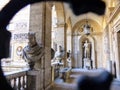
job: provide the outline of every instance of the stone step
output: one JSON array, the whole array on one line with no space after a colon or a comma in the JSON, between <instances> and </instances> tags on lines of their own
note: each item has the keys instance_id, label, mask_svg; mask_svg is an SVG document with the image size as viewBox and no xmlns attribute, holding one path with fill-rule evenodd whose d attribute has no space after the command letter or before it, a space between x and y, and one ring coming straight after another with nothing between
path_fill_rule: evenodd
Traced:
<instances>
[{"instance_id":1,"label":"stone step","mask_svg":"<svg viewBox=\"0 0 120 90\"><path fill-rule=\"evenodd\" d=\"M71 70L71 75L86 75L93 76L98 75L104 70L100 69L89 70L85 69L75 69L77 68Z\"/></svg>"},{"instance_id":2,"label":"stone step","mask_svg":"<svg viewBox=\"0 0 120 90\"><path fill-rule=\"evenodd\" d=\"M120 80L114 79L112 84L115 85L119 85L120 88Z\"/></svg>"},{"instance_id":3,"label":"stone step","mask_svg":"<svg viewBox=\"0 0 120 90\"><path fill-rule=\"evenodd\" d=\"M60 83L62 84L54 84L54 86L49 90L76 90L76 85L74 84Z\"/></svg>"}]
</instances>

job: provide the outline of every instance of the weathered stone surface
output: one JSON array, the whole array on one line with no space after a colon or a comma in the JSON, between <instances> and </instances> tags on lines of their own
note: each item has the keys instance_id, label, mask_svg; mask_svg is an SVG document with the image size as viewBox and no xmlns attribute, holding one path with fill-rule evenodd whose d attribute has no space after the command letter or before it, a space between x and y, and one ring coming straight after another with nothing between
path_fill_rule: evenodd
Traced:
<instances>
[{"instance_id":1,"label":"weathered stone surface","mask_svg":"<svg viewBox=\"0 0 120 90\"><path fill-rule=\"evenodd\" d=\"M39 45L38 44L36 41L35 33L30 33L32 32L28 33L28 41L29 39L28 45L24 47L23 52L23 59L27 60L25 61L28 62L30 69L33 70L33 69L36 70L40 70L42 65L41 66L41 61L44 54L44 48Z\"/></svg>"},{"instance_id":2,"label":"weathered stone surface","mask_svg":"<svg viewBox=\"0 0 120 90\"><path fill-rule=\"evenodd\" d=\"M28 71L27 74L27 84L28 82L27 86L28 84L27 89L30 90L42 90L43 88L41 84L42 82L41 78L42 79L40 76L42 73L41 71L36 71L32 70L34 71Z\"/></svg>"}]
</instances>

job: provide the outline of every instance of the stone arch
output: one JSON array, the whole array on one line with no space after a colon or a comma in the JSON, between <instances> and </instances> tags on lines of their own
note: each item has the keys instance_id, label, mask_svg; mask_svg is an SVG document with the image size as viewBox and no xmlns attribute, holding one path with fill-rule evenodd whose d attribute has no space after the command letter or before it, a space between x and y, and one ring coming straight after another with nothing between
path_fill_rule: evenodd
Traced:
<instances>
[{"instance_id":1,"label":"stone arch","mask_svg":"<svg viewBox=\"0 0 120 90\"><path fill-rule=\"evenodd\" d=\"M74 60L73 60L75 68L76 67L80 67L81 69L82 65L82 52L81 54L82 49L80 48L82 45L82 41L87 37L92 44L93 49L91 50L93 50L92 53L92 58L91 58L93 62L93 68L97 68L97 54L94 52L96 52L96 48L97 46L96 45L98 44L94 44L98 41L96 41L94 35L97 34L101 34L102 30L103 30L101 26L102 25L99 25L96 21L89 19L87 19L89 24L90 24L93 29L91 34L87 36L84 34L83 33L83 28L82 28L85 23L86 23L86 19L84 19L79 21L73 26L72 30L73 36L72 40L74 41L72 42L73 48L74 53L75 51L73 58L74 56ZM76 44L76 45L73 44L77 43Z\"/></svg>"},{"instance_id":2,"label":"stone arch","mask_svg":"<svg viewBox=\"0 0 120 90\"><path fill-rule=\"evenodd\" d=\"M62 27L64 27L65 23L64 9L63 3L61 2L50 2L51 6L51 7L55 6L56 16L57 21L56 24L57 27L56 28L57 31L57 28Z\"/></svg>"},{"instance_id":3,"label":"stone arch","mask_svg":"<svg viewBox=\"0 0 120 90\"><path fill-rule=\"evenodd\" d=\"M65 17L64 12L64 6L62 2L51 2L48 4L52 7L55 6L56 13L57 15L57 20L58 20L57 24L63 24L65 22L65 18L63 17Z\"/></svg>"},{"instance_id":4,"label":"stone arch","mask_svg":"<svg viewBox=\"0 0 120 90\"><path fill-rule=\"evenodd\" d=\"M53 6L54 5L55 5L57 16L57 20L58 20L57 24L60 25L66 24L65 23L65 21L64 16L65 18L64 11L64 7L62 2L54 2Z\"/></svg>"},{"instance_id":5,"label":"stone arch","mask_svg":"<svg viewBox=\"0 0 120 90\"><path fill-rule=\"evenodd\" d=\"M56 27L53 28L54 34L54 39L53 44L54 42L53 47L57 48L54 50L57 52L59 46L61 46L61 47L64 52L64 57L62 59L63 64L64 62L64 66L66 66L66 59L65 61L66 57L66 32L65 32L67 25L65 22L65 21L64 6L62 2L55 2L51 3L55 6L56 16Z\"/></svg>"},{"instance_id":6,"label":"stone arch","mask_svg":"<svg viewBox=\"0 0 120 90\"><path fill-rule=\"evenodd\" d=\"M102 29L100 24L96 21L91 19L87 19L88 22L91 26L91 28L92 26L94 30L92 31L97 32L102 32ZM77 31L81 32L81 29L86 22L86 19L81 19L83 20L78 21L73 27L72 29L73 33Z\"/></svg>"}]
</instances>

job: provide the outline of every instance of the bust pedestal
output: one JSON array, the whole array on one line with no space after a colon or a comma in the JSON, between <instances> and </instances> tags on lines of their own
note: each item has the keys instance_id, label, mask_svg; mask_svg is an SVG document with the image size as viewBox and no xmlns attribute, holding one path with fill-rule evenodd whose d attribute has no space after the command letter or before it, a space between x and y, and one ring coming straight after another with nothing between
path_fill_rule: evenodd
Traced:
<instances>
[{"instance_id":1,"label":"bust pedestal","mask_svg":"<svg viewBox=\"0 0 120 90\"><path fill-rule=\"evenodd\" d=\"M83 68L86 69L92 69L92 60L91 60L88 58L84 58L83 61L84 65Z\"/></svg>"},{"instance_id":2,"label":"bust pedestal","mask_svg":"<svg viewBox=\"0 0 120 90\"><path fill-rule=\"evenodd\" d=\"M43 79L43 75L41 74L43 74L42 70L30 70L32 71L28 71L27 74L27 84L28 82L27 86L28 90L43 90L43 81L42 83Z\"/></svg>"}]
</instances>

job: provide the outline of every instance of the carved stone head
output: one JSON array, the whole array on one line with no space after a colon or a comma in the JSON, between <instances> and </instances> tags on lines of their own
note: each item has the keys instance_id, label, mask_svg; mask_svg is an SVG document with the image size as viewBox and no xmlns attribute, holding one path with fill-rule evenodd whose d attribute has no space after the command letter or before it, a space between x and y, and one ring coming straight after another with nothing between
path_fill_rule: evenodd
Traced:
<instances>
[{"instance_id":1,"label":"carved stone head","mask_svg":"<svg viewBox=\"0 0 120 90\"><path fill-rule=\"evenodd\" d=\"M28 35L28 45L31 47L35 45L36 44L36 40L35 33L33 32L29 32Z\"/></svg>"},{"instance_id":2,"label":"carved stone head","mask_svg":"<svg viewBox=\"0 0 120 90\"><path fill-rule=\"evenodd\" d=\"M58 51L61 52L62 50L62 46L59 45L58 47Z\"/></svg>"}]
</instances>

